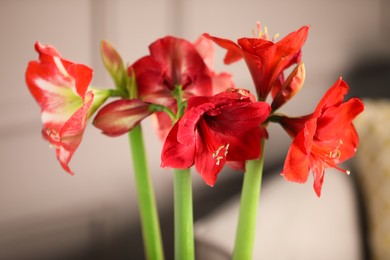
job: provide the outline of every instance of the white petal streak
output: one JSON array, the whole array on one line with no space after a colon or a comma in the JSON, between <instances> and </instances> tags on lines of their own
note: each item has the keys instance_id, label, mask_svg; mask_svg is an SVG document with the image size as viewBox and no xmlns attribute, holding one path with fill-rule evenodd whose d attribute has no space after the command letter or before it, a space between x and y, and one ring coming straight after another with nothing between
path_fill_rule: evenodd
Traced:
<instances>
[{"instance_id":1,"label":"white petal streak","mask_svg":"<svg viewBox=\"0 0 390 260\"><path fill-rule=\"evenodd\" d=\"M35 83L42 91L51 93L55 94L64 95L69 95L69 92L73 92L71 88L67 88L66 86L62 86L56 85L42 78L36 78L34 81Z\"/></svg>"},{"instance_id":2,"label":"white petal streak","mask_svg":"<svg viewBox=\"0 0 390 260\"><path fill-rule=\"evenodd\" d=\"M51 113L47 111L42 111L41 115L41 119L44 124L49 123L53 123L62 124L68 120L70 118L71 114L72 113Z\"/></svg>"},{"instance_id":3,"label":"white petal streak","mask_svg":"<svg viewBox=\"0 0 390 260\"><path fill-rule=\"evenodd\" d=\"M66 77L70 77L70 76L64 66L59 57L55 56L56 57L53 57L54 62L60 72Z\"/></svg>"}]
</instances>

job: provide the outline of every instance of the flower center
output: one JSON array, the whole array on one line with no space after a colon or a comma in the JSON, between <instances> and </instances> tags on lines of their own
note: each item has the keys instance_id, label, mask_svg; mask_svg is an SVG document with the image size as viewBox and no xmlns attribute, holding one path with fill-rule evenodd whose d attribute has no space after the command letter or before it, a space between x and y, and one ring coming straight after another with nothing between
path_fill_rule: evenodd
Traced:
<instances>
[{"instance_id":1,"label":"flower center","mask_svg":"<svg viewBox=\"0 0 390 260\"><path fill-rule=\"evenodd\" d=\"M257 22L256 25L257 33L256 30L253 30L252 33L254 36L256 38L270 41L275 42L277 37L279 36L279 34L275 34L272 38L271 40L268 32L268 28L265 26L264 25L264 30L262 30L262 27L260 22Z\"/></svg>"},{"instance_id":2,"label":"flower center","mask_svg":"<svg viewBox=\"0 0 390 260\"><path fill-rule=\"evenodd\" d=\"M312 152L320 156L326 160L335 160L340 158L341 157L341 153L340 148L343 143L344 142L340 139L328 142L313 143L312 150Z\"/></svg>"},{"instance_id":3,"label":"flower center","mask_svg":"<svg viewBox=\"0 0 390 260\"><path fill-rule=\"evenodd\" d=\"M331 159L337 159L341 157L341 153L339 149L343 143L344 142L340 139L339 138L338 143L334 149L329 151L328 157Z\"/></svg>"}]
</instances>

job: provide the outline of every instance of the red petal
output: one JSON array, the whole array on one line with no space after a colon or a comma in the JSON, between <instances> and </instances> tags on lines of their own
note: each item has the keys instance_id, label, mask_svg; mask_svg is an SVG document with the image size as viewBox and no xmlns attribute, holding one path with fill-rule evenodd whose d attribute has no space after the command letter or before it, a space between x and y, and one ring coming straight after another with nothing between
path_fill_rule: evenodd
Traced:
<instances>
[{"instance_id":1,"label":"red petal","mask_svg":"<svg viewBox=\"0 0 390 260\"><path fill-rule=\"evenodd\" d=\"M81 144L83 134L86 127L88 111L92 105L93 99L93 95L92 91L86 94L86 103L72 115L69 119L61 128L59 132L60 141L57 145L56 150L57 158L60 162L63 168L68 172L72 174L73 173L68 166L68 164L77 148Z\"/></svg>"},{"instance_id":2,"label":"red petal","mask_svg":"<svg viewBox=\"0 0 390 260\"><path fill-rule=\"evenodd\" d=\"M170 167L180 169L185 169L190 167L194 164L195 148L195 141L184 145L177 141L177 136L179 124L180 120L179 122L175 124L169 133L165 141L162 152L161 157L161 167Z\"/></svg>"},{"instance_id":3,"label":"red petal","mask_svg":"<svg viewBox=\"0 0 390 260\"><path fill-rule=\"evenodd\" d=\"M212 94L214 95L220 93L221 93L235 87L232 77L232 75L228 73L221 73L219 74L214 74L212 78L212 82L213 88L212 87L213 92Z\"/></svg>"},{"instance_id":4,"label":"red petal","mask_svg":"<svg viewBox=\"0 0 390 260\"><path fill-rule=\"evenodd\" d=\"M325 166L322 160L318 159L316 159L311 166L314 178L313 187L318 197L322 196L321 195L322 185L324 180Z\"/></svg>"},{"instance_id":5,"label":"red petal","mask_svg":"<svg viewBox=\"0 0 390 260\"><path fill-rule=\"evenodd\" d=\"M337 164L345 161L349 159L355 155L357 148L359 144L359 138L355 128L353 124L350 124L350 125L344 128L343 135L339 137L342 141L342 145L339 148L339 155L340 155L335 162L335 164Z\"/></svg>"},{"instance_id":6,"label":"red petal","mask_svg":"<svg viewBox=\"0 0 390 260\"><path fill-rule=\"evenodd\" d=\"M40 54L39 55L40 60L43 60L47 59L51 60L53 56L56 56L61 57L61 56L57 50L52 46L48 45L44 45L39 42L36 42L34 46L36 51Z\"/></svg>"},{"instance_id":7,"label":"red petal","mask_svg":"<svg viewBox=\"0 0 390 260\"><path fill-rule=\"evenodd\" d=\"M214 48L213 43L214 42L202 35L195 41L194 45L197 51L202 58L205 63L210 70L214 70L215 52Z\"/></svg>"},{"instance_id":8,"label":"red petal","mask_svg":"<svg viewBox=\"0 0 390 260\"><path fill-rule=\"evenodd\" d=\"M309 171L309 163L308 156L304 148L303 142L302 137L303 139L303 133L300 133L294 140L290 147L287 155L285 161L282 173L286 180L295 182L302 183L306 182L308 177Z\"/></svg>"},{"instance_id":9,"label":"red petal","mask_svg":"<svg viewBox=\"0 0 390 260\"><path fill-rule=\"evenodd\" d=\"M217 110L221 113L220 114L212 117L212 120L209 121L209 125L214 131L227 134L233 134L233 135L248 131L249 130L259 126L261 124L267 119L270 113L270 107L267 103L263 102L239 102L233 103L231 102L230 104L222 107Z\"/></svg>"},{"instance_id":10,"label":"red petal","mask_svg":"<svg viewBox=\"0 0 390 260\"><path fill-rule=\"evenodd\" d=\"M232 169L238 171L245 171L245 163L247 162L243 161L227 161L226 164Z\"/></svg>"},{"instance_id":11,"label":"red petal","mask_svg":"<svg viewBox=\"0 0 390 260\"><path fill-rule=\"evenodd\" d=\"M325 93L323 97L320 101L316 108L315 113L321 113L321 112L329 107L334 106L340 105L343 101L344 100L344 96L348 93L349 89L349 88L345 81L343 81L340 77L340 79L336 81L332 87Z\"/></svg>"},{"instance_id":12,"label":"red petal","mask_svg":"<svg viewBox=\"0 0 390 260\"><path fill-rule=\"evenodd\" d=\"M259 159L261 150L260 147L260 141L262 137L262 133L259 127L255 127L242 133L238 133L235 135L226 135L220 134L220 137L223 142L229 144L228 152L226 156L228 161L243 161L255 159Z\"/></svg>"},{"instance_id":13,"label":"red petal","mask_svg":"<svg viewBox=\"0 0 390 260\"><path fill-rule=\"evenodd\" d=\"M308 115L299 117L291 117L283 116L281 117L279 122L284 129L289 135L290 137L295 138L296 135L304 128L305 124L309 119L313 118L313 115L312 114Z\"/></svg>"},{"instance_id":14,"label":"red petal","mask_svg":"<svg viewBox=\"0 0 390 260\"><path fill-rule=\"evenodd\" d=\"M302 183L306 182L308 177L310 164L310 154L313 138L315 131L316 123L315 119L311 119L305 124L305 128L297 134L290 147L286 158L282 174L287 180Z\"/></svg>"},{"instance_id":15,"label":"red petal","mask_svg":"<svg viewBox=\"0 0 390 260\"><path fill-rule=\"evenodd\" d=\"M202 35L214 41L217 45L227 50L227 52L224 58L224 63L226 64L230 64L235 62L243 58L243 55L241 50L239 46L231 40L219 38L218 37L210 36L210 35L206 33Z\"/></svg>"},{"instance_id":16,"label":"red petal","mask_svg":"<svg viewBox=\"0 0 390 260\"><path fill-rule=\"evenodd\" d=\"M182 119L178 122L179 127L177 135L177 141L184 145L186 144L190 144L194 142L196 129L198 122L205 112L213 108L214 108L214 104L210 103L204 103L196 107L192 107L192 108L187 110L187 112L183 115ZM201 97L198 97L197 100L201 99Z\"/></svg>"},{"instance_id":17,"label":"red petal","mask_svg":"<svg viewBox=\"0 0 390 260\"><path fill-rule=\"evenodd\" d=\"M92 79L93 73L92 68L91 70L88 66L81 64L72 64L66 65L64 64L67 70L71 77L75 78L75 85L78 95L83 98L87 90Z\"/></svg>"},{"instance_id":18,"label":"red petal","mask_svg":"<svg viewBox=\"0 0 390 260\"><path fill-rule=\"evenodd\" d=\"M170 89L169 86L165 85L163 81L164 70L160 63L156 61L150 56L146 56L136 61L133 65L128 68L128 72L130 76L134 72L137 83L138 95L143 101L167 106L171 104L173 99L171 92L174 89Z\"/></svg>"},{"instance_id":19,"label":"red petal","mask_svg":"<svg viewBox=\"0 0 390 260\"><path fill-rule=\"evenodd\" d=\"M356 98L353 98L343 103L338 106L334 107L330 107L324 111L322 116L318 119L318 127L316 137L321 140L325 140L334 139L334 137L338 132L342 132L345 127L350 125L355 118L364 110L364 105L361 100ZM332 131L329 130L332 129Z\"/></svg>"},{"instance_id":20,"label":"red petal","mask_svg":"<svg viewBox=\"0 0 390 260\"><path fill-rule=\"evenodd\" d=\"M196 141L195 167L197 171L202 177L206 183L210 186L214 186L216 180L219 173L222 169L225 163L226 159L226 155L228 152L228 144L221 140L221 136L209 130L203 119L201 123L198 127L199 134L197 134L195 139Z\"/></svg>"}]
</instances>

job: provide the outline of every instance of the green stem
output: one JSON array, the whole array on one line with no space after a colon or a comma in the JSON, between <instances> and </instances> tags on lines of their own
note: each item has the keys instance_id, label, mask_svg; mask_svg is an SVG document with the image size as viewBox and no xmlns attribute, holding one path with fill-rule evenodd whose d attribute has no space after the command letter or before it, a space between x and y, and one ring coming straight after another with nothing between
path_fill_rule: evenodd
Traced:
<instances>
[{"instance_id":1,"label":"green stem","mask_svg":"<svg viewBox=\"0 0 390 260\"><path fill-rule=\"evenodd\" d=\"M241 199L235 244L233 254L233 260L250 260L252 259L255 236L255 230L260 194L264 157L264 140L261 141L261 155L260 159L248 161L246 165L246 172L244 176L243 189L242 187Z\"/></svg>"},{"instance_id":2,"label":"green stem","mask_svg":"<svg viewBox=\"0 0 390 260\"><path fill-rule=\"evenodd\" d=\"M175 256L175 260L194 260L195 256L194 249L194 242L193 219L192 196L192 189L191 174L190 169L180 170L175 168L174 177L174 238Z\"/></svg>"},{"instance_id":3,"label":"green stem","mask_svg":"<svg viewBox=\"0 0 390 260\"><path fill-rule=\"evenodd\" d=\"M152 259L163 260L164 258L160 227L152 184L150 178L146 160L146 156L141 125L139 125L129 132L129 137L133 162L136 186L140 210L143 240L147 259Z\"/></svg>"}]
</instances>

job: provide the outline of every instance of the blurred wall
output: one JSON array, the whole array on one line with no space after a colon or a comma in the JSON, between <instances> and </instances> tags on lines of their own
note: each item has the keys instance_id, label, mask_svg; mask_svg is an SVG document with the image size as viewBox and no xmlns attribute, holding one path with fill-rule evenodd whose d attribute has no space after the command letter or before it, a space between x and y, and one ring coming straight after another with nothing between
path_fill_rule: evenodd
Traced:
<instances>
[{"instance_id":1,"label":"blurred wall","mask_svg":"<svg viewBox=\"0 0 390 260\"><path fill-rule=\"evenodd\" d=\"M2 79L0 101L0 252L7 252L11 255L21 253L20 246L25 246L26 250L48 250L49 246L54 252L65 246L77 248L94 240L97 222L101 236L108 240L130 223L138 223L138 214L127 137L111 138L103 136L93 127L88 128L82 143L70 164L76 175L72 177L63 171L55 159L54 151L40 136L39 108L30 95L24 81L24 74L28 61L38 59L33 47L35 40L54 45L64 57L91 66L95 70L93 86L108 87L112 84L101 64L99 50L99 39L107 39L117 48L126 62L130 63L147 53L147 46L158 38L170 34L186 38L192 42L204 31L213 35L233 39L251 35L257 20L268 27L270 34L280 33L280 38L303 25L311 25L309 37L303 50L307 74L306 82L297 99L283 109L298 115L311 111L325 90L339 77L347 73L352 63L360 57L374 52L389 53L390 26L386 10L390 4L377 0L323 0L319 1L299 0L294 1L282 0L263 1L203 0L126 1L116 0L0 0L0 71ZM144 123L147 147L150 152L151 167L159 205L162 209L172 204L172 177L170 171L158 169L161 144L154 135L150 121ZM243 62L227 67L222 64L223 51L217 49L217 69L233 72L237 86L253 89L251 80ZM269 145L268 159L273 163L279 163L286 150L290 139L276 129L271 131L271 139L277 140ZM44 243L31 244L31 239L38 236ZM198 176L194 175L196 185L203 187ZM220 178L230 178L228 174ZM50 230L45 232L43 226Z\"/></svg>"}]
</instances>

